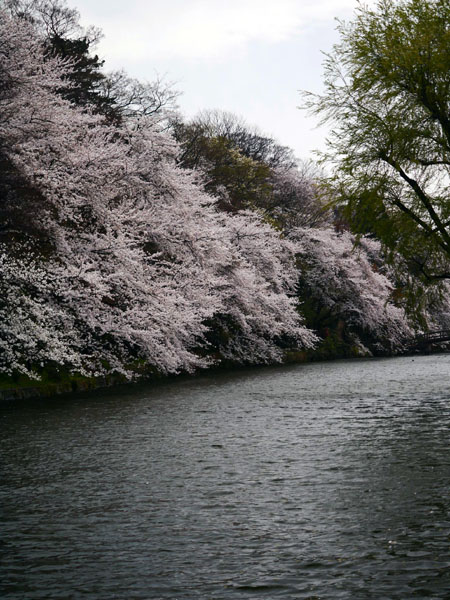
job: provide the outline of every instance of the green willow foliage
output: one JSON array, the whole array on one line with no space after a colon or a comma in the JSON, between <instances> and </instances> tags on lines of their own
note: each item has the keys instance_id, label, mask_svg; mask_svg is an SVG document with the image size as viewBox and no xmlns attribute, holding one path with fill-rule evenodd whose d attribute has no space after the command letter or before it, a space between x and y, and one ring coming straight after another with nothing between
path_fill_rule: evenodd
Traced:
<instances>
[{"instance_id":1,"label":"green willow foliage","mask_svg":"<svg viewBox=\"0 0 450 600\"><path fill-rule=\"evenodd\" d=\"M401 268L407 267L414 281L428 283L450 278L450 196L449 192L450 172L450 2L446 0L380 0L374 10L360 5L352 22L339 24L341 39L325 61L325 93L321 96L306 94L306 107L334 124L328 156L334 169L331 185L347 220L357 233L376 235L390 252L391 259L402 255Z\"/></svg>"}]
</instances>

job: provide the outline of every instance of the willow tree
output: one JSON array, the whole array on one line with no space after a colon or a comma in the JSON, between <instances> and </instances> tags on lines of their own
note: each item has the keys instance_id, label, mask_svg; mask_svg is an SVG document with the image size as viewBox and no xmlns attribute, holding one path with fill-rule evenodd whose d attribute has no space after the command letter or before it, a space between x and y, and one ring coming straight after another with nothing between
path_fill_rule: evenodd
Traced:
<instances>
[{"instance_id":1,"label":"willow tree","mask_svg":"<svg viewBox=\"0 0 450 600\"><path fill-rule=\"evenodd\" d=\"M325 90L323 95L307 94L306 105L333 125L327 156L333 164L333 186L348 221L356 232L376 235L390 252L391 256L403 256L410 271L428 283L450 278L450 93L450 0L380 0L374 9L360 4L351 23L339 23L340 41L325 59Z\"/></svg>"}]
</instances>

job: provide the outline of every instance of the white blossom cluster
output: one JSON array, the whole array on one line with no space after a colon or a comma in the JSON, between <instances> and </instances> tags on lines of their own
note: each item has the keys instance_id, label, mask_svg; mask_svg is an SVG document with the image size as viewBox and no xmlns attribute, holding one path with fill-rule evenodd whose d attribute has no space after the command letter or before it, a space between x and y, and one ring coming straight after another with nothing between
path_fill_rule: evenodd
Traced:
<instances>
[{"instance_id":1,"label":"white blossom cluster","mask_svg":"<svg viewBox=\"0 0 450 600\"><path fill-rule=\"evenodd\" d=\"M299 228L292 232L292 238L301 243L302 280L307 287L308 293L344 321L353 332L366 332L380 347L384 344L388 350L400 349L405 341L414 334L403 310L395 304L393 298L394 286L391 280L379 265L381 261L376 260L380 255L380 243L369 238L364 238L356 245L354 235L346 231L339 233L331 228L319 228L313 229Z\"/></svg>"},{"instance_id":2,"label":"white blossom cluster","mask_svg":"<svg viewBox=\"0 0 450 600\"><path fill-rule=\"evenodd\" d=\"M196 182L194 174L175 165L176 146L151 116L141 115L118 126L107 125L103 118L64 100L56 91L70 66L43 54L42 44L31 25L0 10L0 153L34 195L33 204L11 208L1 233L5 242L0 243L0 372L36 374L36 368L51 363L94 375L111 369L131 376L130 364L139 359L163 372L189 371L208 364L207 331L217 323L228 330L219 347L221 356L246 363L279 360L278 339L288 337L301 347L312 347L317 337L302 324L293 298L297 277L295 265L296 244L286 240L254 213L227 214L216 210L215 203ZM45 252L39 244L40 237L27 231L22 215L48 244Z\"/></svg>"}]
</instances>

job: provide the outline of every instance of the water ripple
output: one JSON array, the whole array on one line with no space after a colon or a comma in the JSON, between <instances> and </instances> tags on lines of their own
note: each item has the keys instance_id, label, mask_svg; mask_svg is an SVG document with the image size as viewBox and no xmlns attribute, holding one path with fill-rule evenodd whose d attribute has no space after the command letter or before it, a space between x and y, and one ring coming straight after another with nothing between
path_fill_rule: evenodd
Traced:
<instances>
[{"instance_id":1,"label":"water ripple","mask_svg":"<svg viewBox=\"0 0 450 600\"><path fill-rule=\"evenodd\" d=\"M450 414L448 386L450 355L328 363L244 371L52 401L2 404L1 469L1 597L10 600L62 598L186 600L296 599L406 600L414 598L450 599L450 479L449 436Z\"/></svg>"}]
</instances>

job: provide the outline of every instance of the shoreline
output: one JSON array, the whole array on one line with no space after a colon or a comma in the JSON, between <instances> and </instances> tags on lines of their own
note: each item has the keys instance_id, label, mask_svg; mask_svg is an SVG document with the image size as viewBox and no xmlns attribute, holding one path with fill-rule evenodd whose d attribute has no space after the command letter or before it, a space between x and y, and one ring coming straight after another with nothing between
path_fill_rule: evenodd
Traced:
<instances>
[{"instance_id":1,"label":"shoreline","mask_svg":"<svg viewBox=\"0 0 450 600\"><path fill-rule=\"evenodd\" d=\"M61 381L45 381L22 385L0 386L0 402L46 399L61 396L67 396L112 388L129 387L136 385L167 382L186 377L190 379L205 375L212 375L216 373L221 373L233 370L237 371L250 368L254 369L272 367L291 366L297 364L305 364L317 362L330 362L342 360L366 360L382 358L392 358L404 356L419 356L425 353L411 353L407 352L386 356L349 356L319 357L309 356L303 351L288 352L284 360L278 363L251 365L226 365L214 366L191 374L187 373L170 374L166 375L158 373L143 375L133 380L128 380L122 375L113 374L100 377L85 377L78 375L68 376L67 380ZM446 352L441 348L437 348L427 354L436 354Z\"/></svg>"}]
</instances>

